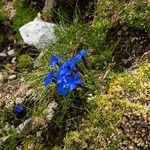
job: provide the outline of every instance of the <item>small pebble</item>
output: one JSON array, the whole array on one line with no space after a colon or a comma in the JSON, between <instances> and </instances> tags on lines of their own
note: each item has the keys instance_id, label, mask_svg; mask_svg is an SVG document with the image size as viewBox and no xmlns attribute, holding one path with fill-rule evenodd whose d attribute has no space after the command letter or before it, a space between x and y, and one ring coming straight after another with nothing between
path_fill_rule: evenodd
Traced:
<instances>
[{"instance_id":1,"label":"small pebble","mask_svg":"<svg viewBox=\"0 0 150 150\"><path fill-rule=\"evenodd\" d=\"M10 77L7 79L12 80L16 79L16 75L10 75L12 76L8 76Z\"/></svg>"}]
</instances>

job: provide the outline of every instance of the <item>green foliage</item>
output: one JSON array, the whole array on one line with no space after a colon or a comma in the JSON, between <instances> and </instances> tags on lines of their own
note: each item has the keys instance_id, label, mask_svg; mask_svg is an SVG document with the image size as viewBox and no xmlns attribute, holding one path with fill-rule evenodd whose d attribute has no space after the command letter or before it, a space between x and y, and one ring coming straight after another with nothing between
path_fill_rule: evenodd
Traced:
<instances>
[{"instance_id":1,"label":"green foliage","mask_svg":"<svg viewBox=\"0 0 150 150\"><path fill-rule=\"evenodd\" d=\"M25 24L28 23L28 22L33 20L33 18L35 18L37 14L37 9L34 7L29 5L27 0L16 0L14 4L15 6L16 12L15 16L14 16L12 21L13 23L13 29L16 33L16 39L18 42L20 38L19 29L20 27Z\"/></svg>"},{"instance_id":2,"label":"green foliage","mask_svg":"<svg viewBox=\"0 0 150 150\"><path fill-rule=\"evenodd\" d=\"M5 1L6 0L1 0L0 3L0 9L2 7Z\"/></svg>"},{"instance_id":3,"label":"green foliage","mask_svg":"<svg viewBox=\"0 0 150 150\"><path fill-rule=\"evenodd\" d=\"M4 39L4 36L2 35L0 35L0 43L2 43Z\"/></svg>"},{"instance_id":4,"label":"green foliage","mask_svg":"<svg viewBox=\"0 0 150 150\"><path fill-rule=\"evenodd\" d=\"M124 25L128 27L134 27L132 28L143 30L143 29L150 30L149 25L149 18L150 12L149 14L150 7L147 0L138 0L135 2L129 2L121 1L115 0L117 1L109 0L101 0L97 7L96 11L96 15L93 25L98 28L101 28L102 25L106 27L107 30L109 28L107 27L112 27L119 24Z\"/></svg>"},{"instance_id":5,"label":"green foliage","mask_svg":"<svg viewBox=\"0 0 150 150\"><path fill-rule=\"evenodd\" d=\"M33 63L33 62L30 56L26 54L22 55L18 58L17 68L18 67L20 69L26 69L32 67Z\"/></svg>"},{"instance_id":6,"label":"green foliage","mask_svg":"<svg viewBox=\"0 0 150 150\"><path fill-rule=\"evenodd\" d=\"M5 13L1 13L0 15L0 19L1 23L5 24L7 20L7 17Z\"/></svg>"},{"instance_id":7,"label":"green foliage","mask_svg":"<svg viewBox=\"0 0 150 150\"><path fill-rule=\"evenodd\" d=\"M64 24L69 23L70 19L72 16L71 17L72 13L69 9L68 9L60 6L56 12L55 10L56 16L55 14L56 19L55 17L56 21L57 19L62 23L60 24Z\"/></svg>"},{"instance_id":8,"label":"green foliage","mask_svg":"<svg viewBox=\"0 0 150 150\"><path fill-rule=\"evenodd\" d=\"M126 5L126 7L124 9L124 14L121 20L122 20L122 23L124 23L131 27L139 29L145 29L149 31L150 31L150 25L149 27L150 23L149 19L150 11L150 5L149 7L148 2L146 3L147 0L143 0L142 3L140 0L139 3L133 4L135 3Z\"/></svg>"},{"instance_id":9,"label":"green foliage","mask_svg":"<svg viewBox=\"0 0 150 150\"><path fill-rule=\"evenodd\" d=\"M2 29L2 32L1 29L0 29L1 32L0 33L0 43L4 42L5 35L6 29L5 25L7 24L7 17L4 11L2 14L0 10L0 28L3 28Z\"/></svg>"}]
</instances>

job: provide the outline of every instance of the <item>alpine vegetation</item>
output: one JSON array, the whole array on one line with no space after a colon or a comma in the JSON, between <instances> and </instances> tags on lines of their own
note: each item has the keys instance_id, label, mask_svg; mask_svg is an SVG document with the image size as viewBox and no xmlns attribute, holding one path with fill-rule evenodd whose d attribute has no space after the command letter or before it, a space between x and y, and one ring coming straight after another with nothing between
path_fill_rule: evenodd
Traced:
<instances>
[{"instance_id":1,"label":"alpine vegetation","mask_svg":"<svg viewBox=\"0 0 150 150\"><path fill-rule=\"evenodd\" d=\"M68 59L63 63L61 63L61 61L63 58L62 56L58 57L53 54L51 54L51 60L48 65L48 67L52 66L52 70L50 72L44 79L45 86L52 82L56 84L57 86L56 91L60 93L64 96L66 96L68 90L71 91L72 91L77 88L77 86L83 87L82 86L82 81L80 77L80 73L84 74L83 73L83 70L78 66L77 62L81 60L82 60L86 68L88 68L87 62L85 57L87 56L87 53L89 53L89 50L81 50L79 53L75 54L73 59Z\"/></svg>"}]
</instances>

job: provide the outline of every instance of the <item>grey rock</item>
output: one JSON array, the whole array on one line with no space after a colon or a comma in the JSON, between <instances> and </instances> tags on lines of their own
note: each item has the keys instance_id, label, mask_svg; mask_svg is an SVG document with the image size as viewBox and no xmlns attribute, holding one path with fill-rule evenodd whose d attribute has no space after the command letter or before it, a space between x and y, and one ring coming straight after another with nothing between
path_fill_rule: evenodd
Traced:
<instances>
[{"instance_id":1,"label":"grey rock","mask_svg":"<svg viewBox=\"0 0 150 150\"><path fill-rule=\"evenodd\" d=\"M7 50L7 54L10 56L13 56L15 51L16 50L12 49L8 51Z\"/></svg>"},{"instance_id":2,"label":"grey rock","mask_svg":"<svg viewBox=\"0 0 150 150\"><path fill-rule=\"evenodd\" d=\"M16 57L13 57L11 61L12 64L15 64L16 62Z\"/></svg>"},{"instance_id":3,"label":"grey rock","mask_svg":"<svg viewBox=\"0 0 150 150\"><path fill-rule=\"evenodd\" d=\"M7 57L7 54L3 52L1 53L0 54L0 58L4 58Z\"/></svg>"},{"instance_id":4,"label":"grey rock","mask_svg":"<svg viewBox=\"0 0 150 150\"><path fill-rule=\"evenodd\" d=\"M56 26L55 24L43 21L41 19L37 18L34 19L34 20L26 24L19 29L20 33L22 38L25 43L30 45L33 46L34 46L38 49L45 49L49 47L51 43L55 43L56 41L56 36L54 34L54 29Z\"/></svg>"},{"instance_id":5,"label":"grey rock","mask_svg":"<svg viewBox=\"0 0 150 150\"><path fill-rule=\"evenodd\" d=\"M36 135L37 138L40 138L42 134L42 131L38 131Z\"/></svg>"},{"instance_id":6,"label":"grey rock","mask_svg":"<svg viewBox=\"0 0 150 150\"><path fill-rule=\"evenodd\" d=\"M26 94L27 97L33 95L31 94L35 91L32 89L31 89L27 91Z\"/></svg>"},{"instance_id":7,"label":"grey rock","mask_svg":"<svg viewBox=\"0 0 150 150\"><path fill-rule=\"evenodd\" d=\"M19 134L26 133L28 129L29 129L31 124L32 118L30 118L26 120L16 128L16 133Z\"/></svg>"},{"instance_id":8,"label":"grey rock","mask_svg":"<svg viewBox=\"0 0 150 150\"><path fill-rule=\"evenodd\" d=\"M16 75L15 74L8 77L9 80L13 80L16 79Z\"/></svg>"},{"instance_id":9,"label":"grey rock","mask_svg":"<svg viewBox=\"0 0 150 150\"><path fill-rule=\"evenodd\" d=\"M53 118L54 114L54 109L55 111L58 105L55 101L52 101L47 107L44 111L45 114L48 121L52 121L50 120Z\"/></svg>"},{"instance_id":10,"label":"grey rock","mask_svg":"<svg viewBox=\"0 0 150 150\"><path fill-rule=\"evenodd\" d=\"M10 126L8 122L6 122L6 124L4 128L6 129L4 130L8 130Z\"/></svg>"}]
</instances>

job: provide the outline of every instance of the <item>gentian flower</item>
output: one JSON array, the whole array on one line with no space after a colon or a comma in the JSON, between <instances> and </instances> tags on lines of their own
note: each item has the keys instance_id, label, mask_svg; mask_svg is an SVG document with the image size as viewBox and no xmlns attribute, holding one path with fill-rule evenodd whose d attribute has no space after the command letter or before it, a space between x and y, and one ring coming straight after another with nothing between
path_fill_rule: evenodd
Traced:
<instances>
[{"instance_id":1,"label":"gentian flower","mask_svg":"<svg viewBox=\"0 0 150 150\"><path fill-rule=\"evenodd\" d=\"M22 104L20 102L16 107L15 111L18 113L21 113L23 109L22 106Z\"/></svg>"},{"instance_id":2,"label":"gentian flower","mask_svg":"<svg viewBox=\"0 0 150 150\"><path fill-rule=\"evenodd\" d=\"M53 79L53 78L56 71L53 69L52 70L49 74L49 75L44 78L44 81L46 87L51 81L52 83Z\"/></svg>"},{"instance_id":3,"label":"gentian flower","mask_svg":"<svg viewBox=\"0 0 150 150\"><path fill-rule=\"evenodd\" d=\"M67 77L65 82L65 86L71 91L75 89L77 85L82 85L82 80L80 79L78 79L79 73L78 71L76 74L75 73L73 78L69 77Z\"/></svg>"},{"instance_id":4,"label":"gentian flower","mask_svg":"<svg viewBox=\"0 0 150 150\"><path fill-rule=\"evenodd\" d=\"M66 96L67 92L67 88L66 88L65 84L62 83L57 85L59 86L56 88L56 91L60 93L64 96Z\"/></svg>"},{"instance_id":5,"label":"gentian flower","mask_svg":"<svg viewBox=\"0 0 150 150\"><path fill-rule=\"evenodd\" d=\"M68 76L62 75L61 76L59 72L56 76L57 80L57 84L58 84L62 83L66 81L66 77Z\"/></svg>"},{"instance_id":6,"label":"gentian flower","mask_svg":"<svg viewBox=\"0 0 150 150\"><path fill-rule=\"evenodd\" d=\"M72 73L75 66L75 61L70 59L68 59L64 64L60 66L60 69L59 74L62 75L70 75Z\"/></svg>"},{"instance_id":7,"label":"gentian flower","mask_svg":"<svg viewBox=\"0 0 150 150\"><path fill-rule=\"evenodd\" d=\"M87 54L88 53L91 51L87 50L81 50L80 52L81 53L75 54L74 58L75 62L76 62L84 58Z\"/></svg>"},{"instance_id":8,"label":"gentian flower","mask_svg":"<svg viewBox=\"0 0 150 150\"><path fill-rule=\"evenodd\" d=\"M59 66L59 70L55 77L54 75L56 71L53 68L52 70L49 74L49 75L44 78L44 81L46 87L50 82L55 82L57 85L56 91L60 93L64 96L66 96L68 90L72 91L73 90L78 86L76 85L82 85L82 81L83 80L79 79L79 72L82 73L84 73L83 70L75 63L81 59L83 60L84 65L88 68L85 58L85 57L89 51L90 50L81 50L80 53L76 54L75 53L74 59L67 59L65 63L62 64L58 61L62 59L62 55L61 57L58 57L52 54L52 58L48 65L49 66L54 66L58 65Z\"/></svg>"},{"instance_id":9,"label":"gentian flower","mask_svg":"<svg viewBox=\"0 0 150 150\"><path fill-rule=\"evenodd\" d=\"M56 66L56 65L60 66L59 60L62 60L64 58L62 56L58 57L52 54L51 55L52 58L48 65L49 66Z\"/></svg>"}]
</instances>

